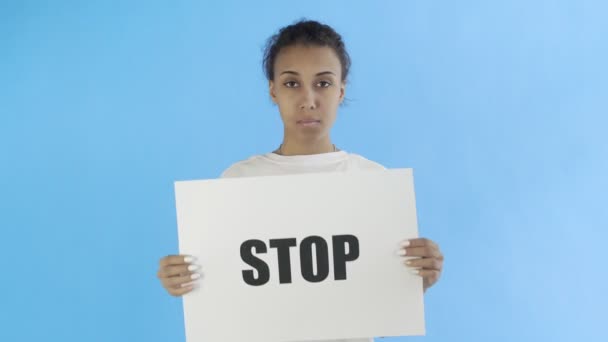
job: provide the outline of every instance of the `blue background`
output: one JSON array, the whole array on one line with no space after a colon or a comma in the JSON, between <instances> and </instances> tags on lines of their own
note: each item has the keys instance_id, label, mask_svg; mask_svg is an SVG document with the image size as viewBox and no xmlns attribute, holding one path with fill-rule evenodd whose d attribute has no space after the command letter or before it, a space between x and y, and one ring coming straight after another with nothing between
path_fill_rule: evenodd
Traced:
<instances>
[{"instance_id":1,"label":"blue background","mask_svg":"<svg viewBox=\"0 0 608 342\"><path fill-rule=\"evenodd\" d=\"M341 110L332 136L339 147L392 167L414 167L421 234L439 242L447 259L442 280L425 295L428 337L396 338L391 341L606 341L607 279L604 248L607 240L608 140L608 3L604 1L323 1L284 1L140 1L2 1L0 7L0 267L0 341L184 341L181 300L166 295L155 276L159 257L178 251L173 186L174 180L214 178L236 161L277 148L282 136L282 123L267 94L267 85L261 69L261 50L267 36L302 16L327 22L343 35L354 62L347 95L350 100Z\"/></svg>"}]
</instances>

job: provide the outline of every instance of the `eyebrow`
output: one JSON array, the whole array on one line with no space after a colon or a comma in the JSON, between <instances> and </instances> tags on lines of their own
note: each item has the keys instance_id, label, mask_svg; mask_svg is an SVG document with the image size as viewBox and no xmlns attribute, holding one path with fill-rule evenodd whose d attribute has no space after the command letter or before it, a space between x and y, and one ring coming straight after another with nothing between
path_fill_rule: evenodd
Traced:
<instances>
[{"instance_id":1,"label":"eyebrow","mask_svg":"<svg viewBox=\"0 0 608 342\"><path fill-rule=\"evenodd\" d=\"M320 76L330 74L336 76L336 74L330 71L324 71L316 74L315 76ZM288 70L283 72L282 71L281 75L286 74L299 75L299 73L294 71Z\"/></svg>"}]
</instances>

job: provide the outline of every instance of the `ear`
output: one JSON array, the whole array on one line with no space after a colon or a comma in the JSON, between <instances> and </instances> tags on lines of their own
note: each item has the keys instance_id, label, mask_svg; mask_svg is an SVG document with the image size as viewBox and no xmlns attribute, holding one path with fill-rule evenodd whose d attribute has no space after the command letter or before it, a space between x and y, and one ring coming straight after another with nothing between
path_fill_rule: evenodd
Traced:
<instances>
[{"instance_id":1,"label":"ear","mask_svg":"<svg viewBox=\"0 0 608 342\"><path fill-rule=\"evenodd\" d=\"M269 94L272 100L276 105L277 103L276 92L275 85L274 81L270 80L269 83Z\"/></svg>"},{"instance_id":2,"label":"ear","mask_svg":"<svg viewBox=\"0 0 608 342\"><path fill-rule=\"evenodd\" d=\"M345 97L346 83L344 80L342 83L341 81L340 90L339 103L341 104L344 100Z\"/></svg>"}]
</instances>

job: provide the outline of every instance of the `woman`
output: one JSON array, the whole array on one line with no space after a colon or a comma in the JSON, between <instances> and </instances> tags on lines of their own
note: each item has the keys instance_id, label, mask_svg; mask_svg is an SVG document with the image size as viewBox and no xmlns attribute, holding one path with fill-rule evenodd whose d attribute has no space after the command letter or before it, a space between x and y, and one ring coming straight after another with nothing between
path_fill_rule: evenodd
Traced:
<instances>
[{"instance_id":1,"label":"woman","mask_svg":"<svg viewBox=\"0 0 608 342\"><path fill-rule=\"evenodd\" d=\"M233 165L222 173L222 177L243 177L277 175L317 172L352 171L386 169L379 164L357 155L340 150L331 142L330 131L336 118L338 107L344 99L350 59L340 35L330 27L314 21L301 21L282 29L268 41L264 57L264 66L269 85L269 92L273 102L278 106L284 126L283 142L274 152L261 155L257 155ZM414 273L423 277L424 291L438 281L442 270L443 258L438 246L428 239L420 238L402 242L401 256L417 257L404 262ZM199 267L190 256L177 255L161 258L158 274L162 284L170 295L181 296L193 290L200 276Z\"/></svg>"}]
</instances>

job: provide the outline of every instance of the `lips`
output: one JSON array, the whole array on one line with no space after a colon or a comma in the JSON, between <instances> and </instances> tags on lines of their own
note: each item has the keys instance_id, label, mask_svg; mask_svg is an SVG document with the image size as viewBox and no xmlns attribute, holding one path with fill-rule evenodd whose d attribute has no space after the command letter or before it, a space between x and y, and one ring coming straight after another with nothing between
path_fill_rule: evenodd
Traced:
<instances>
[{"instance_id":1,"label":"lips","mask_svg":"<svg viewBox=\"0 0 608 342\"><path fill-rule=\"evenodd\" d=\"M299 124L307 124L320 123L321 120L312 118L308 118L304 119L301 119L296 122Z\"/></svg>"},{"instance_id":2,"label":"lips","mask_svg":"<svg viewBox=\"0 0 608 342\"><path fill-rule=\"evenodd\" d=\"M302 119L297 121L297 125L301 127L320 127L321 125L321 121L316 119Z\"/></svg>"}]
</instances>

